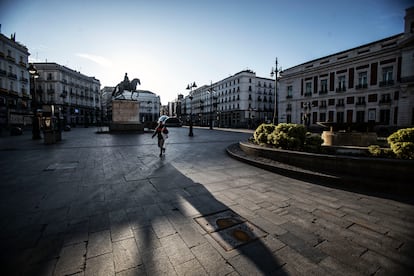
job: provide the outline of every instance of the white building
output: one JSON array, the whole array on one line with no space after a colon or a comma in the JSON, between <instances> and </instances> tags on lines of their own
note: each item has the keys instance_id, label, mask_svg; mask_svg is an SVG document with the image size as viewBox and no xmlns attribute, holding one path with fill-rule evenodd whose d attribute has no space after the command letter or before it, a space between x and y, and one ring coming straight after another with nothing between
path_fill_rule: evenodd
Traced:
<instances>
[{"instance_id":1,"label":"white building","mask_svg":"<svg viewBox=\"0 0 414 276\"><path fill-rule=\"evenodd\" d=\"M34 63L40 76L36 80L36 93L39 98L37 99L39 103L47 105L54 105L56 110L60 110L60 113L63 118L65 124L71 124L75 126L79 124L82 125L94 124L100 121L102 116L101 107L100 81L95 78L84 75L79 72L55 63Z\"/></svg>"},{"instance_id":2,"label":"white building","mask_svg":"<svg viewBox=\"0 0 414 276\"><path fill-rule=\"evenodd\" d=\"M28 69L28 59L29 53L27 47L16 41L13 34L10 39L0 33L0 129L14 125L20 125L31 124L31 115L32 117L31 106L30 79Z\"/></svg>"},{"instance_id":3,"label":"white building","mask_svg":"<svg viewBox=\"0 0 414 276\"><path fill-rule=\"evenodd\" d=\"M150 91L144 90L137 90L137 100L139 101L140 105L140 113L141 123L149 122L153 122L157 121L160 115L160 111L161 105L160 97L154 93Z\"/></svg>"},{"instance_id":4,"label":"white building","mask_svg":"<svg viewBox=\"0 0 414 276\"><path fill-rule=\"evenodd\" d=\"M103 121L107 123L108 122L109 122L111 117L108 115L110 111L112 98L112 94L115 88L116 87L112 87L106 86L101 89L101 103L102 107Z\"/></svg>"},{"instance_id":5,"label":"white building","mask_svg":"<svg viewBox=\"0 0 414 276\"><path fill-rule=\"evenodd\" d=\"M182 117L187 124L190 116L188 115L193 114L193 123L197 125L207 126L212 122L214 126L225 127L254 127L263 122L272 121L274 113L274 97L275 91L274 80L267 78L258 77L255 72L248 70L244 70L222 80L196 88L187 96L183 99L182 106Z\"/></svg>"},{"instance_id":6,"label":"white building","mask_svg":"<svg viewBox=\"0 0 414 276\"><path fill-rule=\"evenodd\" d=\"M379 128L396 128L414 125L414 38L413 34L414 22L414 8L406 10L405 25L405 32L374 42L317 59L292 67L281 72L279 87L279 122L303 123L310 127L316 127L318 122L332 122L349 128L350 126L364 128L375 126Z\"/></svg>"}]
</instances>

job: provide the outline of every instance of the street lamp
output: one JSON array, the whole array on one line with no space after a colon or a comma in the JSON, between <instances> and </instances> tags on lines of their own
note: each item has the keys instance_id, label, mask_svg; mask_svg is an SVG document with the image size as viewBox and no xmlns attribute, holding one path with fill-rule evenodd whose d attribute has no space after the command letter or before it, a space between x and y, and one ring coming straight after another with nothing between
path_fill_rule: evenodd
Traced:
<instances>
[{"instance_id":1,"label":"street lamp","mask_svg":"<svg viewBox=\"0 0 414 276\"><path fill-rule=\"evenodd\" d=\"M196 83L194 81L192 84L188 84L186 88L188 90L190 90L190 97L189 95L190 103L190 121L189 136L192 137L193 135L193 130L192 113L192 99L193 101L192 89L197 87Z\"/></svg>"},{"instance_id":2,"label":"street lamp","mask_svg":"<svg viewBox=\"0 0 414 276\"><path fill-rule=\"evenodd\" d=\"M273 120L273 124L276 125L278 124L278 86L279 72L283 71L282 70L282 67L278 68L278 60L276 57L275 64L275 68L272 67L270 75L272 78L274 74L275 76L275 100Z\"/></svg>"},{"instance_id":3,"label":"street lamp","mask_svg":"<svg viewBox=\"0 0 414 276\"><path fill-rule=\"evenodd\" d=\"M40 125L39 120L37 116L37 107L38 103L37 102L36 85L35 81L39 76L39 74L34 64L30 64L29 68L28 69L30 75L32 79L33 86L32 99L32 109L33 113L32 124L32 139L35 140L41 139L40 132Z\"/></svg>"}]
</instances>

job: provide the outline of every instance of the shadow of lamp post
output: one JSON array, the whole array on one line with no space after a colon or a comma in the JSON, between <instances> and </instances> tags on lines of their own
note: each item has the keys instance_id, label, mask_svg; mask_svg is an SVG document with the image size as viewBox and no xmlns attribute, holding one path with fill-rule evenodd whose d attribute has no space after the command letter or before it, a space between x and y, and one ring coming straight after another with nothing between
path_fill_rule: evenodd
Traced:
<instances>
[{"instance_id":1,"label":"shadow of lamp post","mask_svg":"<svg viewBox=\"0 0 414 276\"><path fill-rule=\"evenodd\" d=\"M189 95L190 103L190 121L189 132L189 136L192 137L193 135L193 130L192 113L192 101L193 97L192 93L192 89L197 87L196 83L194 81L192 84L188 84L186 89L189 90L190 90L190 97Z\"/></svg>"},{"instance_id":2,"label":"shadow of lamp post","mask_svg":"<svg viewBox=\"0 0 414 276\"><path fill-rule=\"evenodd\" d=\"M279 69L278 64L278 59L276 58L275 62L275 66L274 68L272 67L270 75L271 77L275 76L275 96L274 107L273 124L276 125L277 125L279 121L278 106L278 86L279 74L282 70L281 66Z\"/></svg>"},{"instance_id":3,"label":"shadow of lamp post","mask_svg":"<svg viewBox=\"0 0 414 276\"><path fill-rule=\"evenodd\" d=\"M32 80L33 89L32 92L32 109L33 113L32 124L32 139L35 140L41 139L40 132L40 126L39 119L37 115L37 110L38 104L37 100L36 87L35 79L39 78L39 74L34 64L30 64L28 70Z\"/></svg>"}]
</instances>

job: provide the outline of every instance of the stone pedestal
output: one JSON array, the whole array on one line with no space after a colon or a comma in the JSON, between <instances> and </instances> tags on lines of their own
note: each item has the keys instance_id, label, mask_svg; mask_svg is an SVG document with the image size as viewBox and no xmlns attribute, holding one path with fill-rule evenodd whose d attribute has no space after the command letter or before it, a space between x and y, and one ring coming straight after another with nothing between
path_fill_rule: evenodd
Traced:
<instances>
[{"instance_id":1,"label":"stone pedestal","mask_svg":"<svg viewBox=\"0 0 414 276\"><path fill-rule=\"evenodd\" d=\"M139 102L131 100L112 100L112 120L109 127L110 131L143 131L143 125L139 121Z\"/></svg>"}]
</instances>

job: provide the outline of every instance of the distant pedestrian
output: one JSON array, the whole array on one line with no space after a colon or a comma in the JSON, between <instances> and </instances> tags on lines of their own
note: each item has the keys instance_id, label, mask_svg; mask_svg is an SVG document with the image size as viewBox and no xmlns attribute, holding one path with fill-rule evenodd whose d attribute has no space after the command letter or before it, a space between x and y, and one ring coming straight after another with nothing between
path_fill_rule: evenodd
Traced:
<instances>
[{"instance_id":1,"label":"distant pedestrian","mask_svg":"<svg viewBox=\"0 0 414 276\"><path fill-rule=\"evenodd\" d=\"M160 149L160 156L159 154L160 158L164 152L165 154L165 141L168 137L168 130L163 122L164 121L159 121L159 122L152 136L153 139L156 135L158 139L158 146Z\"/></svg>"}]
</instances>

